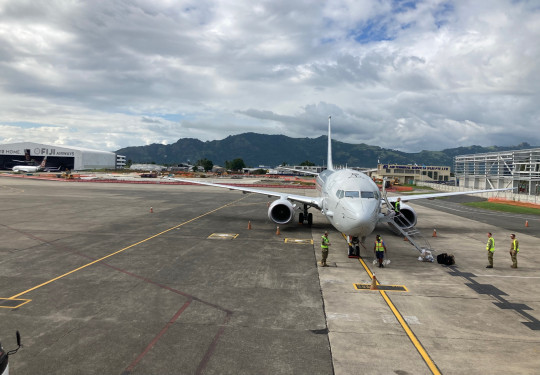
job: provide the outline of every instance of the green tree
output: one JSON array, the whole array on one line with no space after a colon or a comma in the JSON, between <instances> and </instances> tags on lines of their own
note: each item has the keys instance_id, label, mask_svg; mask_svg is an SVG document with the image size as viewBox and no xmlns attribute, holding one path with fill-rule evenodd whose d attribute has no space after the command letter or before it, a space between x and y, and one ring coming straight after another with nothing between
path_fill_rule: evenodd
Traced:
<instances>
[{"instance_id":1,"label":"green tree","mask_svg":"<svg viewBox=\"0 0 540 375\"><path fill-rule=\"evenodd\" d=\"M314 163L309 161L310 160L307 160L305 161L301 163L300 162L300 166L315 166L315 164Z\"/></svg>"},{"instance_id":2,"label":"green tree","mask_svg":"<svg viewBox=\"0 0 540 375\"><path fill-rule=\"evenodd\" d=\"M237 158L229 162L230 161L225 161L225 166L227 170L238 171L239 171L246 167L245 163L244 163L243 159L239 158Z\"/></svg>"},{"instance_id":3,"label":"green tree","mask_svg":"<svg viewBox=\"0 0 540 375\"><path fill-rule=\"evenodd\" d=\"M196 165L204 168L205 172L211 171L214 165L212 161L205 158L203 159L201 159L196 162Z\"/></svg>"}]
</instances>

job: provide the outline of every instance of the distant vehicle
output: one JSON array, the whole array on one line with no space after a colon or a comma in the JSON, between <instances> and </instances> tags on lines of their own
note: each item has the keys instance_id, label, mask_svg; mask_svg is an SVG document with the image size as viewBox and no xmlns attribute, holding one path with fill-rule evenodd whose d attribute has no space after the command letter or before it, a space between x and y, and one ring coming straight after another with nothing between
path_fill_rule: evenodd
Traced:
<instances>
[{"instance_id":1,"label":"distant vehicle","mask_svg":"<svg viewBox=\"0 0 540 375\"><path fill-rule=\"evenodd\" d=\"M140 174L140 177L143 178L157 178L157 172L153 171L154 172L144 173Z\"/></svg>"},{"instance_id":2,"label":"distant vehicle","mask_svg":"<svg viewBox=\"0 0 540 375\"><path fill-rule=\"evenodd\" d=\"M34 173L42 170L45 168L47 156L46 155L39 166L20 165L16 165L11 169L15 172L17 172Z\"/></svg>"},{"instance_id":3,"label":"distant vehicle","mask_svg":"<svg viewBox=\"0 0 540 375\"><path fill-rule=\"evenodd\" d=\"M16 331L16 335L18 347L15 349L7 352L5 351L0 342L0 375L9 375L9 364L8 362L9 356L15 354L21 347L21 339L19 331Z\"/></svg>"}]
</instances>

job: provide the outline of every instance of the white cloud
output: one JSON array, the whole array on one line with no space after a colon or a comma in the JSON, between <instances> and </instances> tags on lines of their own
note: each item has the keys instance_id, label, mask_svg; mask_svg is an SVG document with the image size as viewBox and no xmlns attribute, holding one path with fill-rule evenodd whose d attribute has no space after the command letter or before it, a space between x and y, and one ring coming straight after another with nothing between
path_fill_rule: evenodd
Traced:
<instances>
[{"instance_id":1,"label":"white cloud","mask_svg":"<svg viewBox=\"0 0 540 375\"><path fill-rule=\"evenodd\" d=\"M540 10L533 2L504 0L484 2L429 0L412 2L335 0L320 3L280 1L263 2L219 1L115 1L97 2L0 0L0 143L28 140L111 150L150 143L172 143L185 136L208 140L249 131L303 137L325 135L327 116L332 114L335 137L344 141L373 144L406 151L433 150L464 145L515 145L524 141L540 146L538 101L540 82L539 68Z\"/></svg>"}]
</instances>

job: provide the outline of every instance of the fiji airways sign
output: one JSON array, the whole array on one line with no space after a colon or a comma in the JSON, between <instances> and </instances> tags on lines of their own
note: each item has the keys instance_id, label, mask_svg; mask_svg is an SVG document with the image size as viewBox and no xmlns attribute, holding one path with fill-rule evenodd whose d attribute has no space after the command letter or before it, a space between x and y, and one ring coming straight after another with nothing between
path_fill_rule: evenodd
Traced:
<instances>
[{"instance_id":1,"label":"fiji airways sign","mask_svg":"<svg viewBox=\"0 0 540 375\"><path fill-rule=\"evenodd\" d=\"M75 156L75 152L64 149L60 149L43 147L38 147L26 149L22 145L20 148L11 146L3 147L0 144L0 155L25 155L29 153L32 156L48 156L71 157Z\"/></svg>"}]
</instances>

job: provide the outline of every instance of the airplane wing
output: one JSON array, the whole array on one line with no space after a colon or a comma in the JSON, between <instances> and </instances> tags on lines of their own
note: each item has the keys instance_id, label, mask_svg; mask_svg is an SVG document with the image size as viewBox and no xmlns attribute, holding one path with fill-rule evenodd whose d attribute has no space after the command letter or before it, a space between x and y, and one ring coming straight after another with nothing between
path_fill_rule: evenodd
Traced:
<instances>
[{"instance_id":1,"label":"airplane wing","mask_svg":"<svg viewBox=\"0 0 540 375\"><path fill-rule=\"evenodd\" d=\"M413 195L408 195L396 196L388 197L388 200L392 203L396 202L397 198L401 198L401 201L404 202L420 199L430 199L449 196L466 195L470 194L474 194L487 192L506 191L515 189L513 188L503 188L501 189L474 190L470 191L451 192L437 193L432 193Z\"/></svg>"},{"instance_id":2,"label":"airplane wing","mask_svg":"<svg viewBox=\"0 0 540 375\"><path fill-rule=\"evenodd\" d=\"M279 167L280 169L287 170L295 172L307 174L317 176L320 174L318 172L314 172L305 170L301 170L290 168L283 167Z\"/></svg>"},{"instance_id":3,"label":"airplane wing","mask_svg":"<svg viewBox=\"0 0 540 375\"><path fill-rule=\"evenodd\" d=\"M311 197L286 193L253 188L246 187L212 183L208 182L196 181L189 179L174 178L168 177L163 178L169 180L214 187L223 188L231 190L236 190L241 191L245 193L253 193L258 194L265 195L269 197L275 197L280 199L284 199L301 203L306 204L315 208L321 210L322 206L322 199L318 197Z\"/></svg>"}]
</instances>

